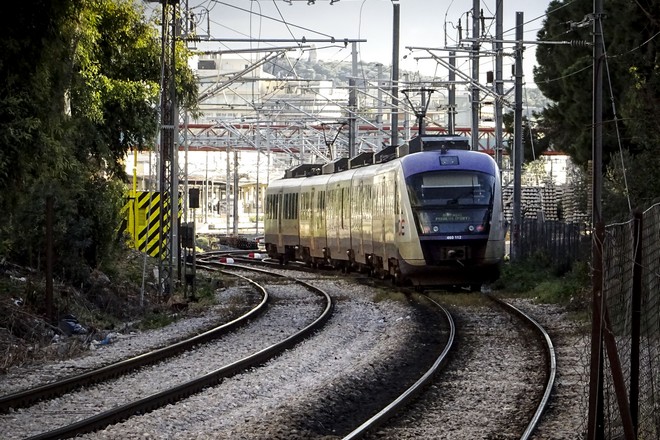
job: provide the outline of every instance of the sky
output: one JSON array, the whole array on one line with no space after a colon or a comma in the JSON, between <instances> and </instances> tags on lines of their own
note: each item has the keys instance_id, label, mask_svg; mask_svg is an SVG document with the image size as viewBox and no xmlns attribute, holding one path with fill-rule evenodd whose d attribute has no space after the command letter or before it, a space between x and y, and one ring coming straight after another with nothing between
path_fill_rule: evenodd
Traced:
<instances>
[{"instance_id":1,"label":"sky","mask_svg":"<svg viewBox=\"0 0 660 440\"><path fill-rule=\"evenodd\" d=\"M391 0L187 0L189 8L199 23L196 30L199 35L209 34L212 39L259 39L264 40L305 39L367 40L358 44L358 60L365 62L378 62L388 66L392 64L393 46L393 4ZM410 51L407 47L443 48L456 45L461 27L463 38L472 37L472 2L463 0L399 0L400 21L399 70L446 78L447 70L432 59L418 59L429 55L423 50ZM497 1L503 1L504 40L515 40L516 12L524 13L524 40L533 41L542 25L549 0L481 0L480 6L486 19L482 22L487 34L495 36L495 9ZM351 62L351 43L345 48L343 43L315 42L318 60ZM198 49L222 50L296 45L289 42L258 42L246 43L218 41L197 45ZM525 83L533 85L532 69L535 64L536 45L526 43L524 55ZM494 68L494 57L484 57L480 63L481 76ZM510 56L504 58L505 77L513 62L512 51L508 51ZM457 64L466 73L472 73L466 60L458 59ZM289 52L290 57L305 56L308 52ZM513 47L513 43L505 43L505 51ZM491 49L493 44L487 43L483 49ZM447 53L440 50L433 52L439 55Z\"/></svg>"}]
</instances>

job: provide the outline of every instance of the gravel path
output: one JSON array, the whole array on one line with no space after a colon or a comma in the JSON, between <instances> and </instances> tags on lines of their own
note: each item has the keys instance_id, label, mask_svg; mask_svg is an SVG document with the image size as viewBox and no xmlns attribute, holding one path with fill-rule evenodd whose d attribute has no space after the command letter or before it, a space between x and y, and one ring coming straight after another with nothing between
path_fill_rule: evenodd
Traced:
<instances>
[{"instance_id":1,"label":"gravel path","mask_svg":"<svg viewBox=\"0 0 660 440\"><path fill-rule=\"evenodd\" d=\"M586 431L588 400L590 329L585 329L583 325L571 319L568 312L560 306L534 304L531 300L511 300L512 304L530 314L546 329L552 339L555 348L557 364L557 375L552 395L546 412L541 420L537 429L531 438L535 440L582 440Z\"/></svg>"}]
</instances>

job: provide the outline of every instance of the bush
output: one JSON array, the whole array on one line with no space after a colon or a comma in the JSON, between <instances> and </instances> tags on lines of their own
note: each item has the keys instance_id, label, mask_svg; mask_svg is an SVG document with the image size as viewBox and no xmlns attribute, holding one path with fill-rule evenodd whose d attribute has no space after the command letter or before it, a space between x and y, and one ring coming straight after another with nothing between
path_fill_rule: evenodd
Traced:
<instances>
[{"instance_id":1,"label":"bush","mask_svg":"<svg viewBox=\"0 0 660 440\"><path fill-rule=\"evenodd\" d=\"M570 268L564 267L559 268L552 265L541 254L522 262L508 263L503 266L501 278L492 286L499 290L505 290L510 293L515 293L533 297L544 303L558 303L567 304L584 298L586 289L588 289L590 281L587 262L574 262Z\"/></svg>"}]
</instances>

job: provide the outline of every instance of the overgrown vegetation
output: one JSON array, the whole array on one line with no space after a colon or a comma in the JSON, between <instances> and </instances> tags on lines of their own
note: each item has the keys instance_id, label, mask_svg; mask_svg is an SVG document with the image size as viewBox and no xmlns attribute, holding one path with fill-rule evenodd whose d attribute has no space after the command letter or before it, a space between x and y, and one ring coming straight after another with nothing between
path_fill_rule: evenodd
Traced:
<instances>
[{"instance_id":1,"label":"overgrown vegetation","mask_svg":"<svg viewBox=\"0 0 660 440\"><path fill-rule=\"evenodd\" d=\"M0 204L5 220L0 226L0 255L13 263L43 271L45 266L47 220L51 221L54 273L59 280L78 285L86 282L94 269L111 270L107 262L116 259L119 246L116 235L126 182L123 160L130 149L152 149L157 133L161 70L160 26L156 21L146 18L140 4L130 0L33 0L19 3L0 40L3 61L0 65L0 166ZM196 82L188 66L185 47L180 43L177 62L177 90L180 107L195 110Z\"/></svg>"},{"instance_id":2,"label":"overgrown vegetation","mask_svg":"<svg viewBox=\"0 0 660 440\"><path fill-rule=\"evenodd\" d=\"M131 149L151 149L157 135L161 69L160 24L144 15L141 3L130 0L28 0L15 5L11 19L4 25L0 46L3 56L0 68L0 204L4 220L0 225L0 346L7 354L13 346L33 357L59 333L64 316L77 321L86 331L77 336L83 345L101 332L117 328L145 314L158 312L160 299L155 297L150 262L145 294L141 291L144 256L125 249L117 234L126 181L123 159ZM180 43L177 50L177 99L180 106L194 112L197 90L184 45ZM53 278L52 316L46 308L46 263L52 263Z\"/></svg>"},{"instance_id":3,"label":"overgrown vegetation","mask_svg":"<svg viewBox=\"0 0 660 440\"><path fill-rule=\"evenodd\" d=\"M570 266L564 265L554 265L544 254L538 254L533 257L521 262L509 262L504 265L500 279L491 287L495 289L532 298L541 303L556 303L576 308L586 307L590 286L589 269L587 263L578 261L574 262Z\"/></svg>"},{"instance_id":4,"label":"overgrown vegetation","mask_svg":"<svg viewBox=\"0 0 660 440\"><path fill-rule=\"evenodd\" d=\"M232 280L226 280L221 273L202 271L198 272L194 302L190 300L193 293L189 287L184 298L183 286L167 299L159 295L152 269L158 266L158 261L139 252L122 247L116 254L116 258L105 265L106 272L94 270L86 282L74 287L68 282L56 280L53 287L54 322L48 318L45 305L46 285L42 274L33 269L4 262L0 266L0 352L4 354L0 366L0 373L12 366L48 359L63 359L80 354L113 333L161 328L187 316L195 316L217 303L217 290L232 285ZM239 297L231 299L223 306L230 310L244 308L244 301ZM81 326L79 331L72 331L63 324L68 320Z\"/></svg>"}]
</instances>

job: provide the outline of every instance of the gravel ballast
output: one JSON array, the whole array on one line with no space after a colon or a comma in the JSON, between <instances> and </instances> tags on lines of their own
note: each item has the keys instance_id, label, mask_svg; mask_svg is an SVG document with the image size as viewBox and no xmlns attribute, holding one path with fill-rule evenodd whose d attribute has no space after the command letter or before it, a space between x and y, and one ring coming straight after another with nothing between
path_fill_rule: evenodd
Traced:
<instances>
[{"instance_id":1,"label":"gravel ballast","mask_svg":"<svg viewBox=\"0 0 660 440\"><path fill-rule=\"evenodd\" d=\"M406 367L399 357L410 349L422 331L414 309L405 301L384 300L374 303L375 289L345 280L327 277L315 283L337 299L334 316L316 335L260 367L227 379L223 383L177 403L84 436L89 439L266 439L341 438L346 432L345 420L330 418L336 416L337 394L346 399L359 399L392 374L391 370ZM450 376L440 375L426 392L402 414L372 434L373 438L483 439L516 438L507 427L528 386L526 376L494 373L515 367L533 373L527 361L514 352L510 325L484 307L463 306L453 308L462 327L469 330L461 341L466 352L452 362L464 362L463 356L470 359L469 368L452 367ZM571 353L584 349L576 327L559 307L534 305L529 301L518 300L513 304L528 312L549 331L556 346L558 361L558 383L548 412L542 419L534 439L574 439L584 424L579 396L584 392L584 375L577 373ZM158 331L136 333L99 348L80 359L12 371L0 380L1 390L20 389L43 381L44 376L66 376L82 365L104 364L124 357L130 340L130 352L160 346L177 335L188 334L207 327L214 318L208 316L189 322L182 320ZM208 358L227 358L227 352L217 346L198 353L183 357L182 365L173 364L171 376L195 374L191 364L204 364ZM248 351L255 342L269 338L267 329L255 324L231 345L238 356L241 345ZM14 427L16 433L43 432L43 427L21 430L36 420L20 419L22 409L1 417L0 424ZM138 374L132 387L143 390L156 390L166 373ZM75 407L64 410L70 399L67 395L61 402L52 401L39 409L46 415L76 411ZM287 321L294 327L302 326L301 310L282 307L280 320ZM475 349L470 338L485 336L494 342ZM245 295L243 290L220 292L222 303L234 295ZM286 285L285 294L298 287ZM474 406L475 396L479 396L479 407ZM13 383L17 377L21 378L20 386ZM508 345L512 352L502 351ZM329 414L322 413L325 404Z\"/></svg>"}]
</instances>

